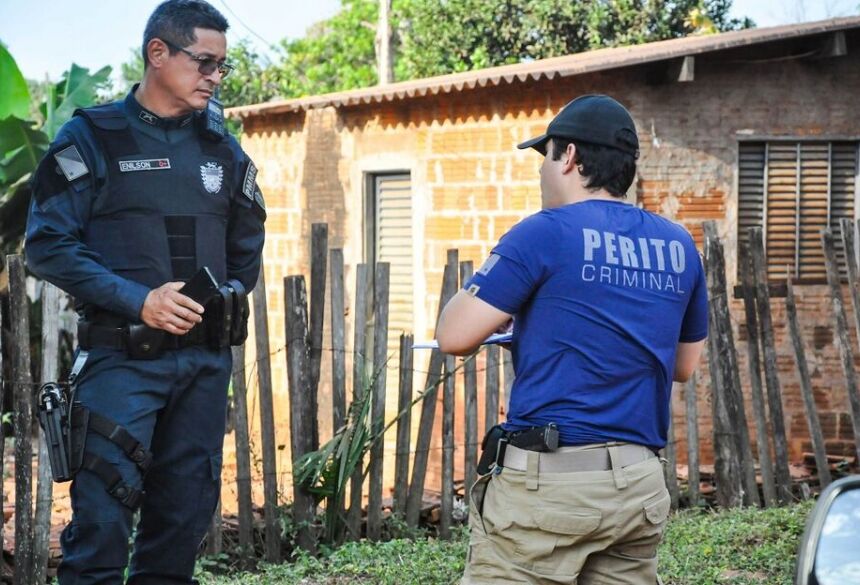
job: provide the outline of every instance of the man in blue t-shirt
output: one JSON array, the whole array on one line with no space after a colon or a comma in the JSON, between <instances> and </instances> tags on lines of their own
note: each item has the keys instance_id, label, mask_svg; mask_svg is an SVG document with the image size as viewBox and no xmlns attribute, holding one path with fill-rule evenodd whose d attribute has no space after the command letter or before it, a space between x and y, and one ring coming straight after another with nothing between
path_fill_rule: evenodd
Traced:
<instances>
[{"instance_id":1,"label":"man in blue t-shirt","mask_svg":"<svg viewBox=\"0 0 860 585\"><path fill-rule=\"evenodd\" d=\"M505 583L652 584L656 582L656 550L670 509L669 497L656 451L666 445L672 381L687 381L698 362L707 332L707 297L703 266L690 234L681 226L623 201L635 175L638 140L633 120L625 107L606 95L587 95L570 102L550 123L545 134L519 145L545 155L540 171L542 210L522 221L503 236L484 265L444 309L436 333L442 351L460 355L471 354L485 337L514 320L512 350L516 376L500 446L493 470L473 487L470 554L463 584Z\"/></svg>"}]
</instances>

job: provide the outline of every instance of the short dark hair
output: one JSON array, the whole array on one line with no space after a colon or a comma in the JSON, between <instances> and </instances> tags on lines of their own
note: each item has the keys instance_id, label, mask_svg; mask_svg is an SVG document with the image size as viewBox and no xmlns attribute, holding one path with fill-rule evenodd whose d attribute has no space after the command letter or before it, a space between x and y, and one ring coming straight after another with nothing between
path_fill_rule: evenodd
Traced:
<instances>
[{"instance_id":1,"label":"short dark hair","mask_svg":"<svg viewBox=\"0 0 860 585\"><path fill-rule=\"evenodd\" d=\"M633 154L611 147L566 138L552 137L552 160L559 160L570 144L575 144L575 163L578 167L580 174L587 180L585 187L592 191L604 189L617 198L625 198L628 190L634 179L636 171L636 158Z\"/></svg>"},{"instance_id":2,"label":"short dark hair","mask_svg":"<svg viewBox=\"0 0 860 585\"><path fill-rule=\"evenodd\" d=\"M195 43L197 39L194 33L194 28L200 28L214 30L222 33L227 31L229 24L225 17L210 4L202 0L168 0L158 5L148 19L144 32L142 52L144 63L144 67L148 66L147 45L154 38L162 39L179 47L186 47ZM173 47L168 47L171 55L176 53Z\"/></svg>"}]
</instances>

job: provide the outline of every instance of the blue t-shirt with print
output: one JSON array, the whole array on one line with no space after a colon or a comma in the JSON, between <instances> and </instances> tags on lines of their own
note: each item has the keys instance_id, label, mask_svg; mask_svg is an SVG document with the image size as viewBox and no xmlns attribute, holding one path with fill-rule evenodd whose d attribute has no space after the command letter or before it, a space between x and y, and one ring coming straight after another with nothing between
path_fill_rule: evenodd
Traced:
<instances>
[{"instance_id":1,"label":"blue t-shirt with print","mask_svg":"<svg viewBox=\"0 0 860 585\"><path fill-rule=\"evenodd\" d=\"M659 449L665 446L669 419L669 405L677 343L703 340L707 335L708 318L706 285L701 259L689 232L671 221L621 201L590 200L543 211L524 219L503 236L487 261L464 287L478 298L515 317L512 351L515 374L506 426L509 431L556 422L565 446L622 440Z\"/></svg>"}]
</instances>

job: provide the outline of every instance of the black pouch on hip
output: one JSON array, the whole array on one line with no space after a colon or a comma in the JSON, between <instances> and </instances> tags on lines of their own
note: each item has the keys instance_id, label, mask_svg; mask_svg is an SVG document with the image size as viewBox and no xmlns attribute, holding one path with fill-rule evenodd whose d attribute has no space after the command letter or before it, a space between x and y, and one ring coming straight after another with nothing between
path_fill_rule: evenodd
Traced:
<instances>
[{"instance_id":1,"label":"black pouch on hip","mask_svg":"<svg viewBox=\"0 0 860 585\"><path fill-rule=\"evenodd\" d=\"M487 433L482 441L482 452L476 470L479 475L485 475L491 471L496 464L503 465L504 454L507 441L507 433L501 425L494 425Z\"/></svg>"},{"instance_id":2,"label":"black pouch on hip","mask_svg":"<svg viewBox=\"0 0 860 585\"><path fill-rule=\"evenodd\" d=\"M131 324L126 327L125 334L125 343L127 354L130 359L148 360L158 358L161 354L161 350L164 343L165 335L165 331L151 328L143 324Z\"/></svg>"},{"instance_id":3,"label":"black pouch on hip","mask_svg":"<svg viewBox=\"0 0 860 585\"><path fill-rule=\"evenodd\" d=\"M248 334L248 323L250 312L248 297L247 293L243 285L237 280L230 280L225 284L232 289L233 308L229 334L229 343L233 346L239 346L243 344L247 338Z\"/></svg>"}]
</instances>

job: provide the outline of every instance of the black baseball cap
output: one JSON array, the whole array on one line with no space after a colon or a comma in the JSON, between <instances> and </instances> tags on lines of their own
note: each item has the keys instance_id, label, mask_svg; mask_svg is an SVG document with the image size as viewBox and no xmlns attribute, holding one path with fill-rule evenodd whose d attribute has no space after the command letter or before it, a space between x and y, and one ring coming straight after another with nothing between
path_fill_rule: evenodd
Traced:
<instances>
[{"instance_id":1,"label":"black baseball cap","mask_svg":"<svg viewBox=\"0 0 860 585\"><path fill-rule=\"evenodd\" d=\"M533 148L546 156L547 143L550 138L555 137L580 140L586 142L611 147L638 157L639 143L634 122L628 110L616 100L606 95L592 94L579 97L568 103L548 125L546 133L517 145L519 149Z\"/></svg>"}]
</instances>

